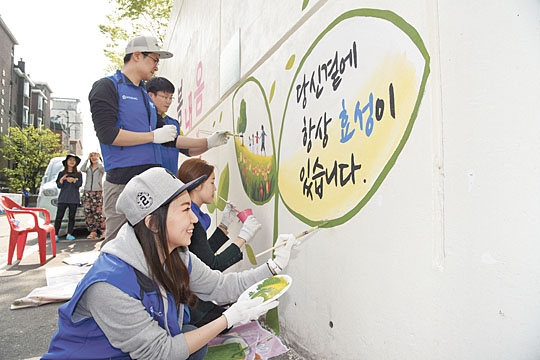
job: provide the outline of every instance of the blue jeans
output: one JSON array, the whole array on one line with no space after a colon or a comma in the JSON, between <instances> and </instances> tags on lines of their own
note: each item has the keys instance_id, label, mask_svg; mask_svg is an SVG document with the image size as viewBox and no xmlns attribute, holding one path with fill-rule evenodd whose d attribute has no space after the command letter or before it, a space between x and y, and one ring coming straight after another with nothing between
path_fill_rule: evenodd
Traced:
<instances>
[{"instance_id":1,"label":"blue jeans","mask_svg":"<svg viewBox=\"0 0 540 360\"><path fill-rule=\"evenodd\" d=\"M203 360L207 354L208 346L207 344L200 349L188 357L188 360ZM193 325L189 324L184 324L182 327L182 332L184 333L197 329L197 327Z\"/></svg>"}]
</instances>

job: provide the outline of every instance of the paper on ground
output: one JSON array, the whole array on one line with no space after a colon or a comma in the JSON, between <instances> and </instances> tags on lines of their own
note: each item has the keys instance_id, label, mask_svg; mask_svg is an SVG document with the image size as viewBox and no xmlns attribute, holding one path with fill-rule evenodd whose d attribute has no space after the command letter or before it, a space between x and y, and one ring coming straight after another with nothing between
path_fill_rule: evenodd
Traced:
<instances>
[{"instance_id":1,"label":"paper on ground","mask_svg":"<svg viewBox=\"0 0 540 360\"><path fill-rule=\"evenodd\" d=\"M78 283L90 268L90 266L81 267L69 266L63 266L59 267L47 268L46 271L47 286L34 289L25 297L14 300L11 304L11 309L17 309L29 307L36 307L48 303L66 301L71 298Z\"/></svg>"},{"instance_id":2,"label":"paper on ground","mask_svg":"<svg viewBox=\"0 0 540 360\"><path fill-rule=\"evenodd\" d=\"M73 254L63 260L63 262L69 265L81 266L85 266L92 265L95 261L101 252L97 251L88 251L90 252L85 252Z\"/></svg>"}]
</instances>

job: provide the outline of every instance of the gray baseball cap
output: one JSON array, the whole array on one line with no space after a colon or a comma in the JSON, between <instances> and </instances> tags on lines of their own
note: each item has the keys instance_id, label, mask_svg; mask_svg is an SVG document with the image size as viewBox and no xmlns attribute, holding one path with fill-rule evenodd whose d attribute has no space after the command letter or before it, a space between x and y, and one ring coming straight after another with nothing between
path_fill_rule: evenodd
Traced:
<instances>
[{"instance_id":1,"label":"gray baseball cap","mask_svg":"<svg viewBox=\"0 0 540 360\"><path fill-rule=\"evenodd\" d=\"M160 59L165 59L173 57L173 54L169 52L161 50L159 46L156 38L152 36L140 36L130 40L127 44L125 54L130 54L136 52L143 52L156 53L160 55Z\"/></svg>"},{"instance_id":2,"label":"gray baseball cap","mask_svg":"<svg viewBox=\"0 0 540 360\"><path fill-rule=\"evenodd\" d=\"M170 202L184 191L191 191L206 180L207 176L204 175L186 184L181 181L171 172L165 168L155 167L147 170L131 179L127 184L117 200L116 207L117 212L125 215L129 224L133 226L141 221L160 207Z\"/></svg>"}]
</instances>

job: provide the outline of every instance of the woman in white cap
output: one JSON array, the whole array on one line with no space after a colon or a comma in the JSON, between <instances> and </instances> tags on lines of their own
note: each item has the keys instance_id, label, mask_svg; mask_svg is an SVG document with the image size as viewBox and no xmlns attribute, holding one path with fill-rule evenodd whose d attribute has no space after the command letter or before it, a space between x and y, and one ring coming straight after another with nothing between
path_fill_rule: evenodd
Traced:
<instances>
[{"instance_id":1,"label":"woman in white cap","mask_svg":"<svg viewBox=\"0 0 540 360\"><path fill-rule=\"evenodd\" d=\"M197 297L222 303L234 302L243 291L253 284L277 273L288 264L291 249L295 241L294 235L280 235L278 242L288 241L286 245L276 249L274 259L259 267L242 272L225 274L211 269L187 250L197 218L191 209L191 201L188 192L207 179L203 176L187 184L183 183L165 168L151 168L129 181L117 202L117 210L125 215L128 221L122 228L115 239L106 244L101 250L102 254L78 285L71 300L59 308L59 329L52 339L48 352L41 359L131 359L203 359L206 353L206 344L221 332L237 323L244 323L255 319L277 305L277 300L264 302L261 297L235 303L217 319L199 328L189 325L188 305L192 305Z\"/></svg>"},{"instance_id":2,"label":"woman in white cap","mask_svg":"<svg viewBox=\"0 0 540 360\"><path fill-rule=\"evenodd\" d=\"M62 162L65 169L58 174L56 182L58 188L60 188L60 192L58 198L56 215L54 225L56 233L59 234L59 232L66 209L68 209L68 223L66 240L75 240L75 238L72 234L74 229L77 208L80 203L80 196L79 189L82 185L82 173L76 168L82 160L76 155L72 154L68 154ZM57 235L55 240L58 242L58 235Z\"/></svg>"}]
</instances>

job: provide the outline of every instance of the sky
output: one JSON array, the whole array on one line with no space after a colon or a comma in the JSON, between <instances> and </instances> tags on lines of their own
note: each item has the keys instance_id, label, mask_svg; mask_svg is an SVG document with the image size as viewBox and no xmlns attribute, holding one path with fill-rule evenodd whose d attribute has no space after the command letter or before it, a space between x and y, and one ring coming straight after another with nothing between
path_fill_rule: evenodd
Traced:
<instances>
[{"instance_id":1,"label":"sky","mask_svg":"<svg viewBox=\"0 0 540 360\"><path fill-rule=\"evenodd\" d=\"M22 58L26 66L26 72L34 82L46 82L53 91L52 97L76 98L80 100L80 109L84 123L83 150L84 154L98 150L98 142L94 132L87 98L93 83L100 78L109 75L105 71L108 61L103 52L107 40L99 31L98 25L107 24L106 15L112 11L108 0L18 0L16 1L2 1L0 8L0 15L18 43L15 47L15 63Z\"/></svg>"}]
</instances>

